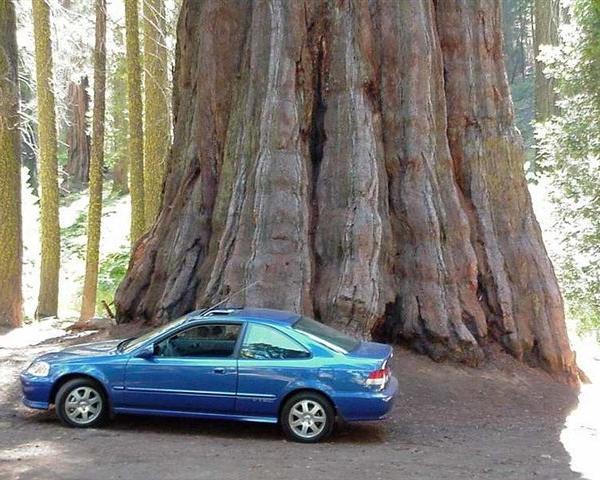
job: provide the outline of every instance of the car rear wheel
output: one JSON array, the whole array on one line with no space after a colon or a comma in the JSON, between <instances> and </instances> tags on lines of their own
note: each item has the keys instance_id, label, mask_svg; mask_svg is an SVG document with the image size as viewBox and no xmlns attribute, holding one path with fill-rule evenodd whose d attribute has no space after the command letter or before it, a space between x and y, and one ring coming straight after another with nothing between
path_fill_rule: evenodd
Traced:
<instances>
[{"instance_id":1,"label":"car rear wheel","mask_svg":"<svg viewBox=\"0 0 600 480\"><path fill-rule=\"evenodd\" d=\"M79 378L67 382L57 391L55 404L57 416L64 425L77 428L96 427L105 422L108 416L108 403L102 388L95 382L91 380L83 378Z\"/></svg>"},{"instance_id":2,"label":"car rear wheel","mask_svg":"<svg viewBox=\"0 0 600 480\"><path fill-rule=\"evenodd\" d=\"M289 439L297 442L306 443L316 443L330 435L333 429L335 418L335 412L332 405L324 396L314 392L301 392L293 396L286 402L282 410L280 420L284 432Z\"/></svg>"}]
</instances>

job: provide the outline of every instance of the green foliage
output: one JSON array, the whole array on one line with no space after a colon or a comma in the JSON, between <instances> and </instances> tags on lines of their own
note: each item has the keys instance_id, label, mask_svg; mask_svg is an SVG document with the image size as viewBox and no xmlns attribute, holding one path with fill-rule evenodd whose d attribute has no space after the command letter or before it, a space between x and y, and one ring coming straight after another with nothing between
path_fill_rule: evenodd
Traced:
<instances>
[{"instance_id":1,"label":"green foliage","mask_svg":"<svg viewBox=\"0 0 600 480\"><path fill-rule=\"evenodd\" d=\"M87 211L81 211L74 222L70 225L61 229L61 236L63 247L67 252L81 259L85 259L85 246L81 239L86 235L87 216L88 218Z\"/></svg>"},{"instance_id":2,"label":"green foliage","mask_svg":"<svg viewBox=\"0 0 600 480\"><path fill-rule=\"evenodd\" d=\"M67 145L63 142L59 142L57 148L57 156L58 164L62 167L66 166L68 162L68 152Z\"/></svg>"},{"instance_id":3,"label":"green foliage","mask_svg":"<svg viewBox=\"0 0 600 480\"><path fill-rule=\"evenodd\" d=\"M559 106L561 112L544 123L536 126L536 137L544 162L541 166L552 183L552 199L558 207L558 227L562 235L563 257L557 268L569 312L579 322L580 330L600 329L600 184L598 180L600 176L600 3L593 0L577 0L573 9L575 24L568 26L563 43L560 47L544 52L544 60L549 71L556 79L560 97Z\"/></svg>"},{"instance_id":4,"label":"green foliage","mask_svg":"<svg viewBox=\"0 0 600 480\"><path fill-rule=\"evenodd\" d=\"M96 310L102 313L102 300L110 305L113 301L115 293L127 270L129 261L130 251L129 246L123 246L120 251L110 254L100 262L98 278L97 305Z\"/></svg>"},{"instance_id":5,"label":"green foliage","mask_svg":"<svg viewBox=\"0 0 600 480\"><path fill-rule=\"evenodd\" d=\"M533 57L532 36L532 14L533 0L503 0L502 10L503 14L502 22L503 26L504 51L505 55L506 67L509 83L512 85L517 78L532 74L532 68L534 61Z\"/></svg>"}]
</instances>

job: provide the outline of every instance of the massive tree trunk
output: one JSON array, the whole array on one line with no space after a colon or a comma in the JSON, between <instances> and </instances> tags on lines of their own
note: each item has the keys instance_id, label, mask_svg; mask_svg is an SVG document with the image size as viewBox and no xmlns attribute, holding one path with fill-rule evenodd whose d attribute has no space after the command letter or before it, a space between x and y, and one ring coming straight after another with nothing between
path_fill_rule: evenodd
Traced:
<instances>
[{"instance_id":1,"label":"massive tree trunk","mask_svg":"<svg viewBox=\"0 0 600 480\"><path fill-rule=\"evenodd\" d=\"M20 326L22 322L22 291L21 287L22 257L21 184L19 115L18 51L16 39L16 22L13 0L0 0L0 206L0 326Z\"/></svg>"},{"instance_id":2,"label":"massive tree trunk","mask_svg":"<svg viewBox=\"0 0 600 480\"><path fill-rule=\"evenodd\" d=\"M68 155L68 159L65 169L67 176L64 183L70 190L79 190L83 188L87 185L89 177L90 159L90 138L88 132L88 123L87 116L89 107L88 80L87 76L82 76L79 82L69 82L67 97L68 109L67 115L69 124L67 128L66 140Z\"/></svg>"},{"instance_id":3,"label":"massive tree trunk","mask_svg":"<svg viewBox=\"0 0 600 480\"><path fill-rule=\"evenodd\" d=\"M495 342L520 359L541 366L567 382L576 379L576 366L566 338L561 296L534 217L523 171L521 142L513 124L513 115L502 56L499 0L417 0L409 2L243 0L212 1L184 1L179 23L175 91L175 131L161 212L155 225L135 246L129 270L117 294L118 318L159 323L221 298L227 293L258 281L230 303L282 308L303 312L347 331L405 344L438 360L447 358L478 365L485 357L485 346Z\"/></svg>"}]
</instances>

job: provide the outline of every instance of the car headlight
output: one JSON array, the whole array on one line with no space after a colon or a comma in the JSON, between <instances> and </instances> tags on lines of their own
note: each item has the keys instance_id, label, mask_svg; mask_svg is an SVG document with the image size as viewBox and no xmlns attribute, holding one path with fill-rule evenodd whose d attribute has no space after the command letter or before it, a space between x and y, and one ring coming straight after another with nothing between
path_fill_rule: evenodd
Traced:
<instances>
[{"instance_id":1,"label":"car headlight","mask_svg":"<svg viewBox=\"0 0 600 480\"><path fill-rule=\"evenodd\" d=\"M41 361L35 361L27 368L26 373L27 373L33 376L44 377L49 375L50 366L47 362Z\"/></svg>"}]
</instances>

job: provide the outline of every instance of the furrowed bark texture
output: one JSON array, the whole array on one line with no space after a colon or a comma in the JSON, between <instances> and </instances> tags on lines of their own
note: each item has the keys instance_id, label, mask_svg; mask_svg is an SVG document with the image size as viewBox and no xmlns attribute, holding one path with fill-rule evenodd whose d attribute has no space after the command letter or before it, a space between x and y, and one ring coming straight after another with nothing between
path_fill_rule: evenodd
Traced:
<instances>
[{"instance_id":1,"label":"furrowed bark texture","mask_svg":"<svg viewBox=\"0 0 600 480\"><path fill-rule=\"evenodd\" d=\"M539 362L548 369L566 375L573 374L574 358L570 349L564 323L564 312L562 299L550 260L547 255L522 170L523 156L519 135L514 126L512 107L503 63L499 5L487 1L476 6L468 0L443 2L446 8L438 10L438 22L446 72L446 94L448 109L448 137L458 181L464 194L466 209L471 217L473 243L478 255L480 281L479 288L492 336L518 358L533 363ZM481 7L486 7L487 17L481 17Z\"/></svg>"},{"instance_id":2,"label":"furrowed bark texture","mask_svg":"<svg viewBox=\"0 0 600 480\"><path fill-rule=\"evenodd\" d=\"M21 183L19 116L18 51L16 39L16 26L15 9L12 0L0 0L0 206L0 326L20 326L22 322L22 291L21 287L22 257Z\"/></svg>"},{"instance_id":3,"label":"furrowed bark texture","mask_svg":"<svg viewBox=\"0 0 600 480\"><path fill-rule=\"evenodd\" d=\"M87 90L89 85L87 76L83 76L79 82L70 82L67 95L68 111L68 118L69 124L67 128L66 142L68 153L68 161L65 167L65 171L68 175L64 183L66 187L72 190L79 190L83 188L87 185L89 177L90 159L90 137L88 133L88 122L87 117L89 106L89 95Z\"/></svg>"},{"instance_id":4,"label":"furrowed bark texture","mask_svg":"<svg viewBox=\"0 0 600 480\"><path fill-rule=\"evenodd\" d=\"M534 217L523 171L521 141L514 127L502 56L499 1L467 0L396 2L335 1L185 1L179 19L174 111L175 131L161 211L153 228L136 244L129 270L116 296L120 321L141 320L159 324L252 284L229 303L283 308L307 314L353 333L405 344L438 360L451 359L476 365L484 359L487 344L497 342L516 357L541 366L567 382L576 379L576 366L566 338L561 296Z\"/></svg>"},{"instance_id":5,"label":"furrowed bark texture","mask_svg":"<svg viewBox=\"0 0 600 480\"><path fill-rule=\"evenodd\" d=\"M35 44L35 54L37 99L40 175L40 220L41 246L40 287L36 312L38 318L57 316L58 300L60 257L59 198L55 102L53 83L53 69L49 6L45 0L32 0Z\"/></svg>"}]
</instances>

